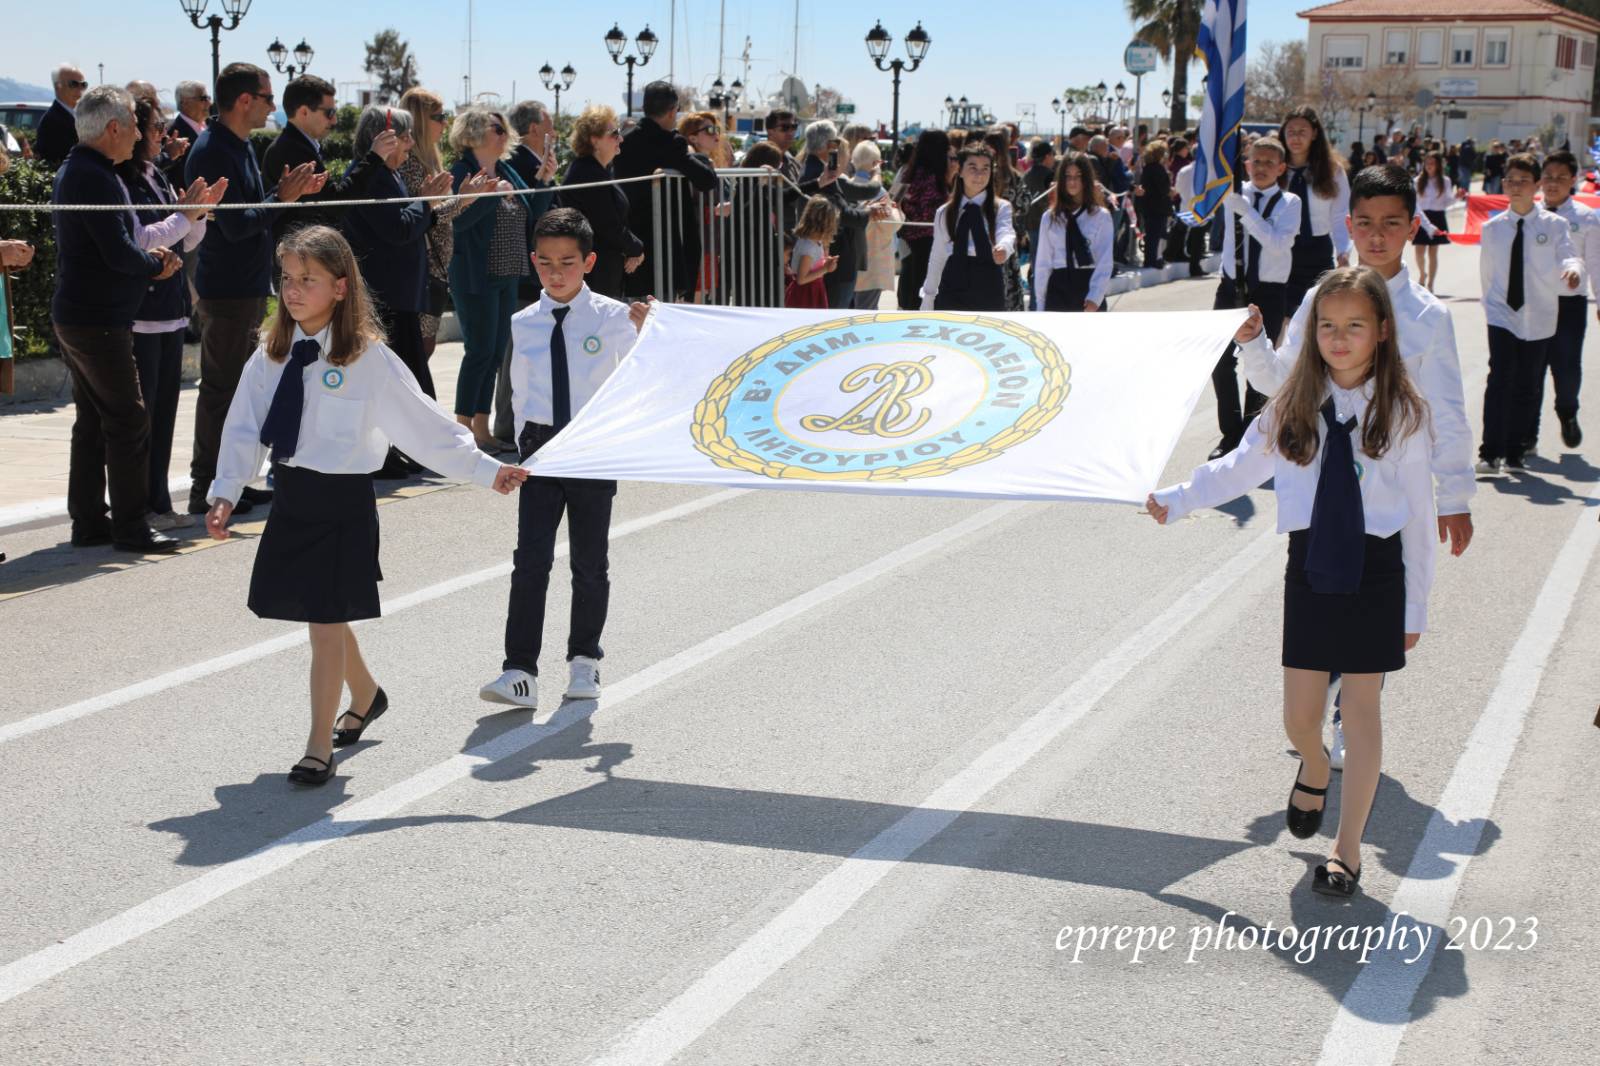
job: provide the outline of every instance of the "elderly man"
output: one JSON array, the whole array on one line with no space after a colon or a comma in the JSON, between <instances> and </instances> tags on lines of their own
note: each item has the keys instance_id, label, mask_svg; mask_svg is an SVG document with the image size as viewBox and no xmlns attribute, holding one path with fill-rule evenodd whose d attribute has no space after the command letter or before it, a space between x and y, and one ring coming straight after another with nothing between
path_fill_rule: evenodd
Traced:
<instances>
[{"instance_id":1,"label":"elderly man","mask_svg":"<svg viewBox=\"0 0 1600 1066\"><path fill-rule=\"evenodd\" d=\"M133 352L132 323L150 282L170 277L182 264L170 249L140 250L132 212L56 212L57 274L50 314L72 382L75 410L71 439L68 497L74 547L112 543L119 549L148 553L176 551L180 543L150 528L145 519L148 494L149 419L142 401ZM138 136L132 98L123 89L102 85L74 101L78 139L56 175L52 202L59 204L127 204L128 196L113 167L129 159ZM104 497L110 484L110 520Z\"/></svg>"},{"instance_id":2,"label":"elderly man","mask_svg":"<svg viewBox=\"0 0 1600 1066\"><path fill-rule=\"evenodd\" d=\"M191 466L190 514L202 514L210 509L206 499L213 478L222 428L245 363L257 347L273 268L273 226L280 209L219 210L200 246L196 280L202 329L201 371ZM264 123L276 104L267 72L246 62L224 67L216 84L218 119L207 127L187 154L186 177L191 183L200 177L213 184L228 179L224 203L291 202L322 189L326 179L311 160L264 179L249 143L250 133ZM233 514L270 499L270 493L247 487Z\"/></svg>"},{"instance_id":3,"label":"elderly man","mask_svg":"<svg viewBox=\"0 0 1600 1066\"><path fill-rule=\"evenodd\" d=\"M89 85L82 71L70 64L62 64L51 75L55 98L38 125L34 148L37 156L53 168L60 166L73 146L79 141L74 112Z\"/></svg>"},{"instance_id":4,"label":"elderly man","mask_svg":"<svg viewBox=\"0 0 1600 1066\"><path fill-rule=\"evenodd\" d=\"M692 189L707 193L717 186L717 178L713 167L690 156L687 140L676 131L679 103L678 91L667 81L652 81L643 90L644 119L624 138L613 168L617 179L649 175L661 170L672 170L682 175ZM655 293L661 299L672 299L694 287L695 275L685 251L684 233L667 234L672 292ZM622 187L630 202L629 228L642 237L653 233L653 182L633 182ZM657 248L649 244L643 266L624 277L625 290L632 299L641 299L653 292ZM679 225L696 225L695 220L686 220Z\"/></svg>"}]
</instances>

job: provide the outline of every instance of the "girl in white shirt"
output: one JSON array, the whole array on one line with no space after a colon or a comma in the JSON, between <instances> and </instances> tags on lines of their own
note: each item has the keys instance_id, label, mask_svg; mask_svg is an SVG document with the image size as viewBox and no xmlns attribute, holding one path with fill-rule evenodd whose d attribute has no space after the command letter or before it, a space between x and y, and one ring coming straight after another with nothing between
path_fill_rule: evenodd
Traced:
<instances>
[{"instance_id":1,"label":"girl in white shirt","mask_svg":"<svg viewBox=\"0 0 1600 1066\"><path fill-rule=\"evenodd\" d=\"M413 375L386 345L350 246L339 232L322 225L296 231L277 245L282 268L279 312L268 326L266 340L245 365L223 429L216 473L210 487L207 529L216 540L228 537L227 522L246 482L258 473L270 450L274 466L275 499L255 557L247 605L260 617L307 622L310 630L312 727L304 756L289 773L291 783L321 785L333 775L333 748L354 743L369 724L387 709L387 698L366 667L349 622L379 616L378 526L372 472L382 466L390 442L432 469L508 493L528 476L526 469L502 464L476 449L470 428L457 423L422 392ZM342 688L348 684L353 701L337 732L334 727Z\"/></svg>"},{"instance_id":2,"label":"girl in white shirt","mask_svg":"<svg viewBox=\"0 0 1600 1066\"><path fill-rule=\"evenodd\" d=\"M1351 896L1361 876L1360 843L1378 783L1381 757L1380 693L1384 674L1400 669L1425 628L1435 541L1429 410L1407 376L1399 351L1393 310L1383 278L1369 267L1337 268L1318 285L1303 349L1288 382L1251 426L1237 450L1196 470L1188 483L1152 493L1146 506L1159 524L1232 500L1272 478L1278 505L1278 530L1290 534L1283 623L1284 719L1287 735L1302 758L1285 816L1290 833L1306 839L1318 831L1331 767L1320 739L1329 672L1343 672L1342 715L1347 748L1338 832L1330 858L1314 870L1312 889L1328 895ZM1255 307L1235 339L1246 344L1262 330Z\"/></svg>"},{"instance_id":3,"label":"girl in white shirt","mask_svg":"<svg viewBox=\"0 0 1600 1066\"><path fill-rule=\"evenodd\" d=\"M936 210L933 226L934 237L922 297L922 310L1005 311L1005 287L1002 266L1016 249L1011 204L995 195L992 184L994 158L982 142L962 148L958 158L958 178L947 202Z\"/></svg>"},{"instance_id":4,"label":"girl in white shirt","mask_svg":"<svg viewBox=\"0 0 1600 1066\"><path fill-rule=\"evenodd\" d=\"M1104 310L1106 290L1113 262L1113 223L1088 155L1074 152L1066 154L1058 164L1052 192L1053 203L1041 222L1034 264L1035 285L1045 311L1075 312Z\"/></svg>"},{"instance_id":5,"label":"girl in white shirt","mask_svg":"<svg viewBox=\"0 0 1600 1066\"><path fill-rule=\"evenodd\" d=\"M1292 267L1285 294L1285 304L1291 314L1325 271L1348 264L1351 242L1348 226L1350 187L1343 165L1332 150L1316 109L1303 105L1288 112L1280 126L1280 136L1286 148L1288 168L1282 183L1300 198L1302 206L1300 229L1292 251Z\"/></svg>"},{"instance_id":6,"label":"girl in white shirt","mask_svg":"<svg viewBox=\"0 0 1600 1066\"><path fill-rule=\"evenodd\" d=\"M1416 180L1418 212L1430 223L1425 229L1419 229L1413 240L1417 271L1417 281L1431 292L1437 279L1438 261L1438 246L1450 244L1446 212L1456 199L1456 190L1451 180L1445 173L1445 165L1442 153L1435 151L1424 155L1421 172Z\"/></svg>"}]
</instances>

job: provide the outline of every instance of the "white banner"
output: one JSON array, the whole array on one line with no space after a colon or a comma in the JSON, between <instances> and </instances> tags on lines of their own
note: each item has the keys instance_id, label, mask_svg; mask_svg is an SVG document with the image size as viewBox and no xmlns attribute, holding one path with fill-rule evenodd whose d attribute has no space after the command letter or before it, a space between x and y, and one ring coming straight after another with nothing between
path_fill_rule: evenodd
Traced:
<instances>
[{"instance_id":1,"label":"white banner","mask_svg":"<svg viewBox=\"0 0 1600 1066\"><path fill-rule=\"evenodd\" d=\"M949 496L1142 502L1153 489L1221 353L1246 313L1239 311L1143 313L999 314L752 309L666 304L656 306L633 352L566 429L524 464L541 476ZM569 343L570 358L582 358L583 345Z\"/></svg>"}]
</instances>

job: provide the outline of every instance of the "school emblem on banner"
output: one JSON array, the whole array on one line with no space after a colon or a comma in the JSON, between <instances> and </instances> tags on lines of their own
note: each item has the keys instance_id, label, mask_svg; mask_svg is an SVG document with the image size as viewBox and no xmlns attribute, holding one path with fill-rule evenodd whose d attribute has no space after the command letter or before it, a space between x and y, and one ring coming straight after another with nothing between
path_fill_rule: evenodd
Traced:
<instances>
[{"instance_id":1,"label":"school emblem on banner","mask_svg":"<svg viewBox=\"0 0 1600 1066\"><path fill-rule=\"evenodd\" d=\"M932 477L993 459L1038 434L1060 412L1069 390L1070 367L1050 337L1011 320L970 313L900 312L841 317L786 332L747 351L711 380L690 425L695 448L719 467L780 479L883 482Z\"/></svg>"}]
</instances>

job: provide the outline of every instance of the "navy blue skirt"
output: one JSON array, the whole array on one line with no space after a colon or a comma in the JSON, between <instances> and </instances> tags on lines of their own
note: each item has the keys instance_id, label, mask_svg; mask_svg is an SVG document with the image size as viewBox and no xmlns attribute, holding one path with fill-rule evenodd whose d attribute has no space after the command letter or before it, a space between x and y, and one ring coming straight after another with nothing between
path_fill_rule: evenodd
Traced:
<instances>
[{"instance_id":1,"label":"navy blue skirt","mask_svg":"<svg viewBox=\"0 0 1600 1066\"><path fill-rule=\"evenodd\" d=\"M1293 668L1349 674L1389 673L1405 666L1405 572L1399 533L1384 538L1366 535L1364 570L1359 590L1352 594L1325 594L1312 591L1304 571L1310 531L1291 532L1285 580L1282 665Z\"/></svg>"},{"instance_id":2,"label":"navy blue skirt","mask_svg":"<svg viewBox=\"0 0 1600 1066\"><path fill-rule=\"evenodd\" d=\"M248 606L258 617L312 623L337 623L379 617L380 609L377 583L382 577L378 559L379 531L372 474L328 474L278 463L273 466L274 496L264 532L261 537L250 582Z\"/></svg>"}]
</instances>

